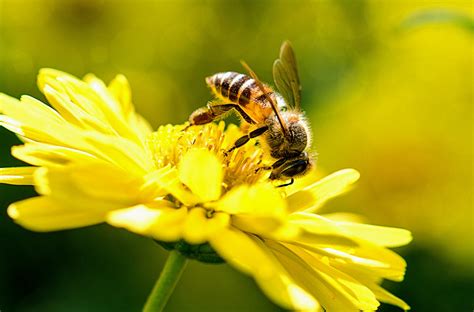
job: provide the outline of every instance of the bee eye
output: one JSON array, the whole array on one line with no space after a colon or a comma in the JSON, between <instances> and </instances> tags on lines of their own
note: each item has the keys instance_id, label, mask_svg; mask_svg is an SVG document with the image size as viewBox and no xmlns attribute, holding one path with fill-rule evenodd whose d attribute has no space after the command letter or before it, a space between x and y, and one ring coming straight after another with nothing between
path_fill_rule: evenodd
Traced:
<instances>
[{"instance_id":1,"label":"bee eye","mask_svg":"<svg viewBox=\"0 0 474 312\"><path fill-rule=\"evenodd\" d=\"M284 176L288 177L292 177L297 175L303 172L307 169L308 165L308 161L306 160L299 160L293 163L284 170L283 170L281 174Z\"/></svg>"}]
</instances>

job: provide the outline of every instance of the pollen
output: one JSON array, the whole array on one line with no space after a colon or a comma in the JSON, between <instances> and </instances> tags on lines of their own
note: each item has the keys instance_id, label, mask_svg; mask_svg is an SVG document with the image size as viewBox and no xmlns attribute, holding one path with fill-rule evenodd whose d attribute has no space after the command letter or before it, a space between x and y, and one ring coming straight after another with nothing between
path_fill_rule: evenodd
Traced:
<instances>
[{"instance_id":1,"label":"pollen","mask_svg":"<svg viewBox=\"0 0 474 312\"><path fill-rule=\"evenodd\" d=\"M228 153L236 140L244 134L237 126L231 124L226 127L225 123L222 120L219 124L211 123L200 126L192 126L190 127L186 124L176 126L172 125L161 126L158 130L150 135L148 141L149 148L157 168L162 168L168 165L177 166L181 157L190 149L203 148L208 150L214 154L220 160L223 165L224 173L223 185L224 192L238 185L245 184L253 184L267 178L269 173L266 169L271 161L259 145L258 140L254 140ZM197 163L196 166L201 165Z\"/></svg>"}]
</instances>

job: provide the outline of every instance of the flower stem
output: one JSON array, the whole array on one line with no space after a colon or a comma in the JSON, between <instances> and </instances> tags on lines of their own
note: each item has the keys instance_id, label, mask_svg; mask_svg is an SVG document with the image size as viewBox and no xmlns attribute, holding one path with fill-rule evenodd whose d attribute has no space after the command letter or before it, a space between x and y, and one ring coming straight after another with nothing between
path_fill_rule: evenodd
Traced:
<instances>
[{"instance_id":1,"label":"flower stem","mask_svg":"<svg viewBox=\"0 0 474 312\"><path fill-rule=\"evenodd\" d=\"M184 269L187 262L187 258L175 250L171 251L159 278L150 294L144 307L143 312L161 312L164 308L176 285Z\"/></svg>"}]
</instances>

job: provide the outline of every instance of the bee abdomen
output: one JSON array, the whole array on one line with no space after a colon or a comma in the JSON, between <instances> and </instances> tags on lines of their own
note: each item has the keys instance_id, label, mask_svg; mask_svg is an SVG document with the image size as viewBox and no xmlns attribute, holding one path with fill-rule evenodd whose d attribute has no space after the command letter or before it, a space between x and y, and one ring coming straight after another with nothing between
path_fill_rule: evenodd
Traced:
<instances>
[{"instance_id":1,"label":"bee abdomen","mask_svg":"<svg viewBox=\"0 0 474 312\"><path fill-rule=\"evenodd\" d=\"M246 75L233 72L226 72L222 73L219 73L207 78L206 77L206 82L217 95L229 100L230 102L239 104L244 105L248 103L250 99L251 95L251 91L255 84L253 79Z\"/></svg>"}]
</instances>

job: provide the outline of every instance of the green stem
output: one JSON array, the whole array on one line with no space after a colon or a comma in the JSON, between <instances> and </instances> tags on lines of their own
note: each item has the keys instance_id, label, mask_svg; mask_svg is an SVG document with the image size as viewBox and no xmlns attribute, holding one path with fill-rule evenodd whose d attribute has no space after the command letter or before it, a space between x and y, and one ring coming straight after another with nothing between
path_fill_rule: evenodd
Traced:
<instances>
[{"instance_id":1,"label":"green stem","mask_svg":"<svg viewBox=\"0 0 474 312\"><path fill-rule=\"evenodd\" d=\"M174 249L170 254L161 273L159 278L150 294L144 307L143 312L161 312L164 308L176 285L185 267L187 260L187 258Z\"/></svg>"}]
</instances>

